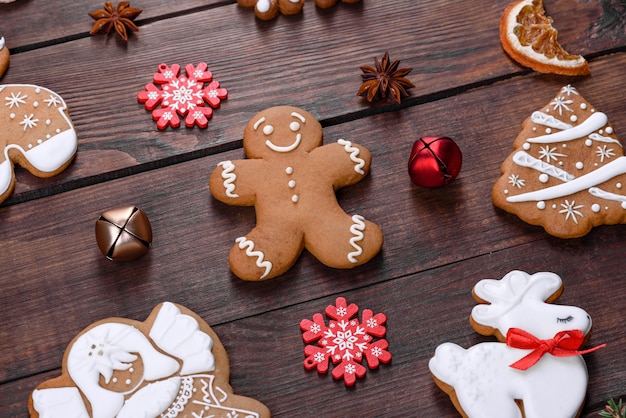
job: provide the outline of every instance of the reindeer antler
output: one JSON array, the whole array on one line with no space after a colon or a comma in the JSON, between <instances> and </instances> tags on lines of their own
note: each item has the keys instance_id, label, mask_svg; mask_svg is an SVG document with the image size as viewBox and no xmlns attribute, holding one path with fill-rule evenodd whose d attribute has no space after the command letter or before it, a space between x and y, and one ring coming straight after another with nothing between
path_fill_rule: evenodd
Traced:
<instances>
[{"instance_id":1,"label":"reindeer antler","mask_svg":"<svg viewBox=\"0 0 626 418\"><path fill-rule=\"evenodd\" d=\"M557 274L549 272L541 272L530 275L524 271L514 270L506 274L501 280L485 279L478 282L473 289L473 294L476 300L481 304L474 307L472 311L472 316L477 322L488 324L492 318L502 315L520 303L522 299L529 298L547 302L551 302L558 298L562 291L562 280Z\"/></svg>"}]
</instances>

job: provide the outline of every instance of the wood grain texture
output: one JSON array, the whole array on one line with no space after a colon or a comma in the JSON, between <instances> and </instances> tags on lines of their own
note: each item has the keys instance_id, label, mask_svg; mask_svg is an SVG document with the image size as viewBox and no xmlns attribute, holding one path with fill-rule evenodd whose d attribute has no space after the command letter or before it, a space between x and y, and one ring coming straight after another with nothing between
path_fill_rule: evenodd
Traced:
<instances>
[{"instance_id":1,"label":"wood grain texture","mask_svg":"<svg viewBox=\"0 0 626 418\"><path fill-rule=\"evenodd\" d=\"M344 5L322 13L309 3L301 16L259 24L243 9L233 4L152 22L141 27L141 32L125 46L104 43L100 37L83 37L14 55L3 83L37 82L61 94L68 103L71 115L79 133L79 156L70 170L45 182L26 174L18 175L16 191L4 204L10 204L85 185L210 154L240 145L242 127L256 111L272 105L290 103L297 93L299 106L307 109L325 123L335 123L386 108L371 105L355 94L360 84L359 65L370 65L387 50L405 66L415 68L409 77L417 86L405 106L416 105L529 71L516 65L502 51L496 34L500 11L489 1L481 7L492 12L477 15L469 25L463 4L422 8L416 2L373 2L366 5ZM147 111L136 100L136 95L151 78L160 63L195 63L207 61L216 78L230 92L230 96L214 114L208 129L181 129L159 132ZM583 53L593 53L626 46L624 39L615 39L603 32ZM589 13L573 14L569 28L587 27L597 20ZM391 46L384 35L391 23L398 40ZM564 42L577 42L570 30L561 32ZM258 30L258 36L240 36L241 28ZM465 42L470 32L475 42Z\"/></svg>"},{"instance_id":2,"label":"wood grain texture","mask_svg":"<svg viewBox=\"0 0 626 418\"><path fill-rule=\"evenodd\" d=\"M308 0L302 14L263 23L233 1L186 0L178 2L131 3L145 9L139 20L140 30L124 45L112 39L87 36L91 21L86 13L102 4L20 0L0 7L0 30L12 49L11 66L1 83L37 83L59 92L67 101L80 138L77 158L64 173L49 179L37 179L18 167L16 192L0 208L0 372L0 417L26 417L28 395L39 382L58 375L65 346L80 330L96 320L114 316L143 320L160 301L181 303L201 316L219 335L231 358L231 383L236 393L258 398L278 417L337 416L457 416L454 407L429 376L427 364L437 345L449 340L465 347L490 339L473 332L467 319L474 304L470 289L481 278L499 278L512 269L557 272L566 284L560 303L581 306L593 316L594 330L590 345L608 343L606 348L586 356L590 377L583 417L595 417L608 398L626 397L626 315L622 308L626 225L602 226L581 239L559 240L492 206L489 194L524 119L570 82L588 100L607 115L618 136L626 141L626 108L622 94L626 79L626 40L623 21L613 15L619 3L556 0L545 5L567 50L590 57L592 77L568 78L534 73L511 62L501 49L497 37L499 16L508 1L444 2L368 1L321 11ZM245 124L258 110L278 104L292 104L310 111L324 124L325 144L344 138L367 147L373 155L372 171L362 182L338 191L338 200L347 213L358 213L380 225L386 237L382 253L364 266L345 271L326 268L306 252L285 276L255 284L238 280L228 269L227 256L234 239L254 227L254 209L226 206L211 197L207 184L211 171L221 160L245 158L240 144ZM394 359L349 387L303 368L304 348L298 323L333 303L337 296L389 317L387 336ZM160 132L136 97L161 62L186 64L204 61L230 93L205 130L178 128ZM152 222L155 242L146 256L132 263L112 263L99 254L94 235L95 222L102 211L124 203L142 207ZM423 189L411 184L406 171L411 145L420 136L443 134L455 139L464 153L460 177L443 189ZM408 77L417 85L403 105L370 104L355 95L360 84L359 65L370 65L386 51L414 71Z\"/></svg>"}]
</instances>

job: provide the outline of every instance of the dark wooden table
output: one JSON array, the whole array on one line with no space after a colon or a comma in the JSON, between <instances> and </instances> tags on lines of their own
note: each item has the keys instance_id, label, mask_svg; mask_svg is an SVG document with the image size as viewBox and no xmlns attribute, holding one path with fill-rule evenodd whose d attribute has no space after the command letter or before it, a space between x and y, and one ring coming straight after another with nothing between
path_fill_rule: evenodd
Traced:
<instances>
[{"instance_id":1,"label":"dark wooden table","mask_svg":"<svg viewBox=\"0 0 626 418\"><path fill-rule=\"evenodd\" d=\"M457 416L453 405L431 380L427 364L437 345L448 340L466 347L488 339L472 331L467 318L474 304L470 290L480 278L499 278L511 270L552 271L564 278L565 291L559 302L584 307L594 319L593 344L607 343L607 348L586 356L590 377L583 417L595 417L608 399L626 397L626 260L626 225L598 227L581 239L560 240L492 206L490 192L524 118L551 99L561 86L571 84L608 116L621 140L626 142L626 7L619 0L550 0L546 5L565 48L589 58L592 76L571 78L535 73L512 62L501 49L498 37L499 18L509 0L477 0L470 2L395 0L341 4L323 11L308 0L300 15L262 22L232 0L133 1L131 5L145 9L137 21L140 29L126 44L113 37L88 35L93 20L86 13L103 5L97 1L20 0L0 7L0 36L4 36L12 54L10 68L0 83L34 83L50 88L65 97L80 140L75 160L64 173L49 179L39 179L18 167L16 191L0 208L0 417L26 416L28 395L38 383L58 375L65 346L79 331L96 320L114 316L143 320L160 301L178 302L197 313L213 327L230 355L231 383L236 392L263 401L276 417L325 416ZM243 282L229 271L226 257L234 239L254 226L254 209L227 206L213 199L207 187L209 174L220 160L244 158L241 143L244 125L258 111L277 104L291 104L310 111L323 123L326 142L344 138L366 146L373 154L372 173L364 180L337 193L341 205L349 213L358 212L381 226L386 237L382 253L363 266L347 271L326 268L306 252L285 276L263 282ZM304 345L298 323L333 303L338 296L388 317L387 337L394 360L367 374L352 387L303 368ZM206 128L159 129L136 97L161 63L196 64L204 60L229 94ZM147 255L133 263L115 263L103 258L96 245L93 227L101 212L117 205L138 205L151 219L155 242ZM443 189L424 189L411 184L406 169L410 148L417 137L442 134L454 138L463 151L463 168L457 180ZM362 65L370 65L386 51L414 71L407 77L416 85L402 105L372 104L357 96Z\"/></svg>"}]
</instances>

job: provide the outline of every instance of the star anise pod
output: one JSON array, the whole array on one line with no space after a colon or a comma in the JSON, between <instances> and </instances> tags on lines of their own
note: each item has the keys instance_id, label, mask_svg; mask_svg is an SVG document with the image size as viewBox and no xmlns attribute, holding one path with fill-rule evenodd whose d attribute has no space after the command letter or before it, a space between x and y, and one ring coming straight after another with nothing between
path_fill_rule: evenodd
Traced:
<instances>
[{"instance_id":1,"label":"star anise pod","mask_svg":"<svg viewBox=\"0 0 626 418\"><path fill-rule=\"evenodd\" d=\"M92 35L102 32L109 34L113 28L123 40L127 42L128 36L127 28L133 31L139 30L133 21L142 11L142 9L130 7L130 2L122 1L115 7L112 2L104 2L104 9L99 9L89 13L89 16L96 20L89 33Z\"/></svg>"},{"instance_id":2,"label":"star anise pod","mask_svg":"<svg viewBox=\"0 0 626 418\"><path fill-rule=\"evenodd\" d=\"M385 52L381 60L375 59L375 67L367 66L360 67L363 72L361 76L363 82L358 91L357 95L366 97L369 102L386 98L389 94L392 100L397 103L401 102L402 97L408 96L407 88L415 87L414 84L405 77L413 68L398 68L400 61L396 60L390 63L389 53Z\"/></svg>"}]
</instances>

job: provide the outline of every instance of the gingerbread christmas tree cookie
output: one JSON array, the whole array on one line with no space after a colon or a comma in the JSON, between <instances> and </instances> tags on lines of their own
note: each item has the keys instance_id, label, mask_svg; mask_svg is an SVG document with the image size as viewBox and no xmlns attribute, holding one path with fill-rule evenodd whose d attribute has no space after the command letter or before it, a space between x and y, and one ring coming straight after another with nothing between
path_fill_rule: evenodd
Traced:
<instances>
[{"instance_id":1,"label":"gingerbread christmas tree cookie","mask_svg":"<svg viewBox=\"0 0 626 418\"><path fill-rule=\"evenodd\" d=\"M492 198L495 205L531 224L543 226L549 234L562 238L584 237L594 226L626 223L626 158L622 144L616 135L607 115L585 100L575 87L568 85L560 89L552 100L529 116L524 122L520 133L514 143L514 149L501 166L502 175L497 181L492 192Z\"/></svg>"}]
</instances>

